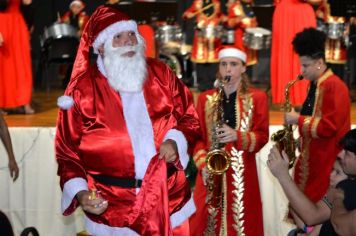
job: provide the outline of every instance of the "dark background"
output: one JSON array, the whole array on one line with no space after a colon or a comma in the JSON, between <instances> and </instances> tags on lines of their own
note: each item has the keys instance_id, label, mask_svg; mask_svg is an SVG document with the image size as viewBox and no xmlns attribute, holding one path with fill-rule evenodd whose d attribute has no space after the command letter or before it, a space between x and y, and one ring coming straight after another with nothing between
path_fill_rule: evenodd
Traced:
<instances>
[{"instance_id":1,"label":"dark background","mask_svg":"<svg viewBox=\"0 0 356 236\"><path fill-rule=\"evenodd\" d=\"M161 0L153 2L143 2L131 0L121 0L119 5L117 7L139 22L145 21L148 24L154 15L159 21L165 21L167 20L178 23L181 27L186 36L185 39L185 43L192 44L195 18L186 21L181 18L184 11L192 4L193 0ZM69 10L69 5L72 0L33 0L32 4L28 6L22 6L22 10L27 23L32 30L31 37L31 50L33 65L33 70L35 85L41 78L40 68L41 46L41 38L46 27L49 27L56 22L58 14L62 15ZM260 26L262 27L271 29L273 9L272 4L272 0L255 0L255 5L254 9ZM106 0L84 0L86 5L85 12L89 15L100 5L105 4ZM227 0L221 0L222 11L226 14L226 4ZM132 4L123 4L127 2Z\"/></svg>"}]
</instances>

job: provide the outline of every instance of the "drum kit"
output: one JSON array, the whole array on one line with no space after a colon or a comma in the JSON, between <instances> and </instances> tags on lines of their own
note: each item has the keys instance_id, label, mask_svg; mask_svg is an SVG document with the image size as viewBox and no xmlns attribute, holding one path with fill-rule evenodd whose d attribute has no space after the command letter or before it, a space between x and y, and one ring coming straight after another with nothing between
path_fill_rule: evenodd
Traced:
<instances>
[{"instance_id":1,"label":"drum kit","mask_svg":"<svg viewBox=\"0 0 356 236\"><path fill-rule=\"evenodd\" d=\"M181 29L179 25L162 25L155 30L155 37L159 50L159 58L170 66L180 80L191 81L193 74L194 66L190 59L191 45L184 44L185 34ZM271 44L271 31L267 29L259 27L254 28L249 28L245 30L243 40L246 47L256 50L268 49ZM205 38L210 38L212 37L221 39L224 44L234 44L235 38L235 31L232 29L227 29L220 25L218 26L210 26L197 29L198 35Z\"/></svg>"}]
</instances>

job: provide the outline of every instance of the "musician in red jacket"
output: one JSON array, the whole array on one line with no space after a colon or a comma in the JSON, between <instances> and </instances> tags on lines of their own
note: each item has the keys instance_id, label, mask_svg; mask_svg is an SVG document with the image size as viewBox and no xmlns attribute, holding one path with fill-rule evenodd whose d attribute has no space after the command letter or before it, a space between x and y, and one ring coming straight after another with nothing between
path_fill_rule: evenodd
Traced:
<instances>
[{"instance_id":1,"label":"musician in red jacket","mask_svg":"<svg viewBox=\"0 0 356 236\"><path fill-rule=\"evenodd\" d=\"M223 83L222 100L218 99L219 90L214 89L201 93L198 99L197 110L203 134L202 140L194 147L194 160L198 169L196 184L193 196L197 209L196 213L190 218L191 235L236 235L263 236L263 222L262 209L256 165L255 154L267 143L269 135L269 124L268 101L266 94L249 86L245 75L246 67L246 53L232 46L219 51L219 68L218 77L219 83ZM219 207L210 202L211 194L207 189L211 182L206 163L207 154L215 142L225 144L224 150L230 155L231 165L229 169L221 175L221 181L212 188L217 189L221 184L221 203ZM217 110L223 109L222 125L216 129Z\"/></svg>"},{"instance_id":2,"label":"musician in red jacket","mask_svg":"<svg viewBox=\"0 0 356 236\"><path fill-rule=\"evenodd\" d=\"M222 19L221 16L221 4L219 0L194 0L191 6L184 12L183 17L185 19L190 19L194 17L196 18L196 23L195 27L191 58L192 62L196 63L196 70L199 90L204 91L213 87L218 60L217 50L221 45L221 28L220 24Z\"/></svg>"},{"instance_id":3,"label":"musician in red jacket","mask_svg":"<svg viewBox=\"0 0 356 236\"><path fill-rule=\"evenodd\" d=\"M328 68L325 59L325 41L326 37L324 33L313 28L307 28L296 35L293 41L293 46L295 51L299 56L301 64L301 72L305 79L310 81L307 97L304 102L300 114L293 110L285 114L285 123L297 125L299 129L301 154L296 163L294 177L296 182L308 197L310 199L315 202L322 198L327 191L329 184L329 176L336 157L340 150L337 142L350 130L350 100L348 88L343 81Z\"/></svg>"},{"instance_id":4,"label":"musician in red jacket","mask_svg":"<svg viewBox=\"0 0 356 236\"><path fill-rule=\"evenodd\" d=\"M89 18L89 17L84 10L85 9L85 5L83 1L79 0L75 0L70 3L69 7L69 11L66 12L61 18L61 22L69 24L76 28L78 31L78 36L82 36L81 35L87 22Z\"/></svg>"}]
</instances>

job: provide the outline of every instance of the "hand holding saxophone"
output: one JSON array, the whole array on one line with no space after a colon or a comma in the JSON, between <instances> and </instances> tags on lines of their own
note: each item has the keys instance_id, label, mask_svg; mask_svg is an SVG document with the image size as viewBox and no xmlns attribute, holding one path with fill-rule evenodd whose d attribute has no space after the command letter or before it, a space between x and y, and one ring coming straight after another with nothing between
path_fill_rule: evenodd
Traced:
<instances>
[{"instance_id":1,"label":"hand holding saxophone","mask_svg":"<svg viewBox=\"0 0 356 236\"><path fill-rule=\"evenodd\" d=\"M235 130L229 126L225 124L222 125L222 126L216 129L217 135L217 136L219 143L224 143L233 142L237 140L237 137L236 130Z\"/></svg>"},{"instance_id":2,"label":"hand holding saxophone","mask_svg":"<svg viewBox=\"0 0 356 236\"><path fill-rule=\"evenodd\" d=\"M289 172L289 158L285 151L283 149L282 153L281 153L276 145L274 145L270 151L269 155L268 156L267 165L273 175L279 180L287 179L287 177L290 177Z\"/></svg>"},{"instance_id":3,"label":"hand holding saxophone","mask_svg":"<svg viewBox=\"0 0 356 236\"><path fill-rule=\"evenodd\" d=\"M294 108L291 108L293 109L289 112L284 113L284 122L287 126L288 125L298 124L299 117L300 117L299 113L294 110Z\"/></svg>"}]
</instances>

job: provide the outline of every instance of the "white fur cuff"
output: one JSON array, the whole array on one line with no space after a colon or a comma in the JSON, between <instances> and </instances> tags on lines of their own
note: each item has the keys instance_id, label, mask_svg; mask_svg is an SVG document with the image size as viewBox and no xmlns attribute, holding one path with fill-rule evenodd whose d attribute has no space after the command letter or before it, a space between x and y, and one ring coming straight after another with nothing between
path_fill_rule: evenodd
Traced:
<instances>
[{"instance_id":1,"label":"white fur cuff","mask_svg":"<svg viewBox=\"0 0 356 236\"><path fill-rule=\"evenodd\" d=\"M164 141L168 139L170 139L174 140L177 144L180 161L184 169L187 167L189 160L189 156L187 152L188 148L187 141L184 135L181 131L174 129L170 129L166 134L163 140Z\"/></svg>"}]
</instances>

